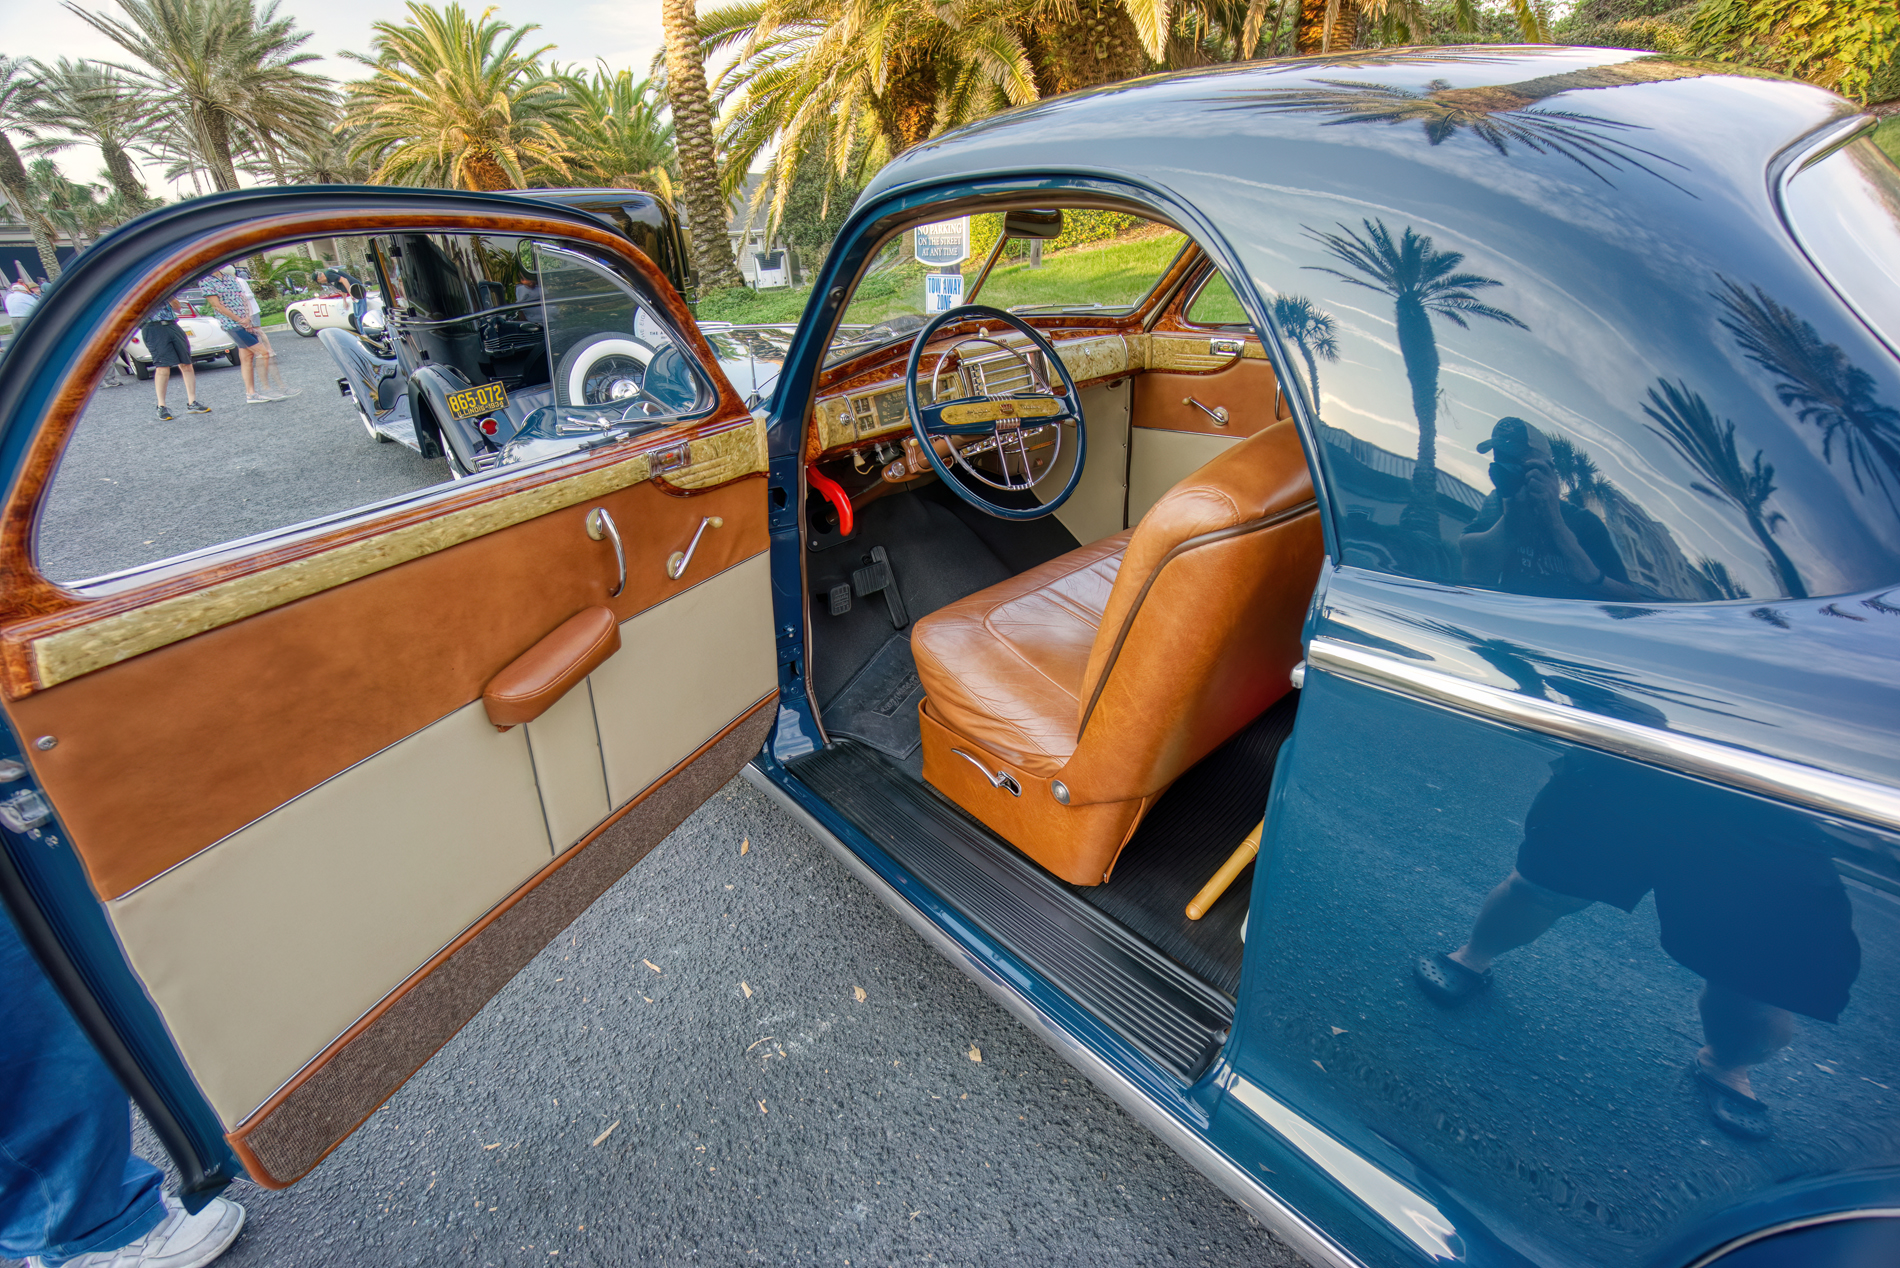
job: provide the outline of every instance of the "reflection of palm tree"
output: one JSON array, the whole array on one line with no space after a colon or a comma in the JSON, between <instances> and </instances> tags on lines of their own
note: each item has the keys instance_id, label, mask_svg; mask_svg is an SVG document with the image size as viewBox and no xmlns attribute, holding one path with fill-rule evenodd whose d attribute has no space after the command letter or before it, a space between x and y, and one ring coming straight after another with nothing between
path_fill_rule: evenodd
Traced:
<instances>
[{"instance_id":1,"label":"reflection of palm tree","mask_svg":"<svg viewBox=\"0 0 1900 1268\"><path fill-rule=\"evenodd\" d=\"M1665 179L1644 160L1682 166L1618 138L1643 126L1569 111L1526 109L1561 92L1694 77L1705 71L1671 62L1640 60L1607 66L1599 66L1506 85L1454 88L1446 80L1434 80L1422 91L1358 81L1321 80L1326 86L1247 93L1235 108L1264 108L1280 112L1334 114L1326 126L1349 123L1418 121L1433 146L1467 129L1505 156L1514 142L1537 153L1561 154L1607 182L1600 167L1616 170L1624 163Z\"/></svg>"},{"instance_id":2,"label":"reflection of palm tree","mask_svg":"<svg viewBox=\"0 0 1900 1268\"><path fill-rule=\"evenodd\" d=\"M1612 483L1601 475L1600 470L1588 453L1563 436L1553 435L1548 437L1552 464L1563 486L1565 500L1581 509L1586 509L1592 499L1603 505L1617 491Z\"/></svg>"},{"instance_id":3,"label":"reflection of palm tree","mask_svg":"<svg viewBox=\"0 0 1900 1268\"><path fill-rule=\"evenodd\" d=\"M1318 411L1320 399L1316 358L1334 362L1338 361L1338 346L1335 320L1305 297L1288 295L1275 298L1271 306L1271 319L1283 336L1292 339L1298 347L1306 363L1314 411Z\"/></svg>"},{"instance_id":4,"label":"reflection of palm tree","mask_svg":"<svg viewBox=\"0 0 1900 1268\"><path fill-rule=\"evenodd\" d=\"M1878 483L1892 503L1899 506L1892 481L1900 477L1900 411L1877 402L1873 377L1851 363L1840 346L1824 342L1814 327L1756 287L1747 289L1723 278L1724 291L1715 296L1731 314L1721 322L1735 337L1748 357L1781 380L1775 389L1782 405L1793 408L1798 418L1821 429L1824 455L1831 462L1836 441L1844 448L1857 489L1863 489L1863 475Z\"/></svg>"},{"instance_id":5,"label":"reflection of palm tree","mask_svg":"<svg viewBox=\"0 0 1900 1268\"><path fill-rule=\"evenodd\" d=\"M1728 501L1742 511L1749 525L1768 554L1788 596L1803 599L1809 594L1794 564L1773 537L1774 528L1786 518L1779 513L1764 513L1764 506L1775 490L1773 465L1764 462L1762 450L1757 449L1749 465L1743 464L1735 439L1735 423L1717 420L1702 397L1681 385L1661 380L1649 390L1644 412L1660 425L1649 428L1670 443L1708 482L1693 482L1690 488L1709 497Z\"/></svg>"},{"instance_id":6,"label":"reflection of palm tree","mask_svg":"<svg viewBox=\"0 0 1900 1268\"><path fill-rule=\"evenodd\" d=\"M1448 319L1461 328L1468 328L1467 317L1483 317L1528 330L1528 326L1510 313L1482 304L1472 291L1503 284L1475 274L1456 272L1464 259L1463 253L1437 251L1431 238L1407 228L1396 243L1383 222L1364 221L1365 238L1341 224L1339 234L1306 230L1363 277L1322 266L1306 266L1389 296L1395 301L1398 341L1410 384L1419 433L1418 455L1412 476L1412 495L1400 519L1401 525L1438 537L1436 446L1439 356L1431 323L1433 315Z\"/></svg>"}]
</instances>

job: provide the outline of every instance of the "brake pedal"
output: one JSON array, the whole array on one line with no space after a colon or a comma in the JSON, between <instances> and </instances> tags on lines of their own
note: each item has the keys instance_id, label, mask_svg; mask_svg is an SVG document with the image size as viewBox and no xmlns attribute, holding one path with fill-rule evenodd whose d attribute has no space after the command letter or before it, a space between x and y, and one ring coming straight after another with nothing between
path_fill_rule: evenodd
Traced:
<instances>
[{"instance_id":1,"label":"brake pedal","mask_svg":"<svg viewBox=\"0 0 1900 1268\"><path fill-rule=\"evenodd\" d=\"M852 575L852 587L860 599L882 591L894 629L901 629L910 622L886 550L883 546L874 546L870 552L871 563L854 571Z\"/></svg>"}]
</instances>

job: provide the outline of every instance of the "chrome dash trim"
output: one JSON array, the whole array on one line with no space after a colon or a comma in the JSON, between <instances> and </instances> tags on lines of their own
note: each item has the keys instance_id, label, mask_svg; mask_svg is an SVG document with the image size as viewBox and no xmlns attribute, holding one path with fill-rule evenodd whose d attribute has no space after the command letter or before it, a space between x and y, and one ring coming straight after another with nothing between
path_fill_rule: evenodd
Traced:
<instances>
[{"instance_id":1,"label":"chrome dash trim","mask_svg":"<svg viewBox=\"0 0 1900 1268\"><path fill-rule=\"evenodd\" d=\"M1624 721L1547 700L1536 699L1370 651L1322 635L1311 640L1307 653L1308 665L1357 682L1492 721L1531 730L1730 787L1893 831L1900 831L1900 789L1704 739Z\"/></svg>"},{"instance_id":2,"label":"chrome dash trim","mask_svg":"<svg viewBox=\"0 0 1900 1268\"><path fill-rule=\"evenodd\" d=\"M884 905L988 995L1137 1120L1256 1218L1274 1235L1317 1268L1364 1268L1362 1262L1179 1120L1134 1083L1042 1011L1036 1004L998 975L880 876L754 763L746 765L741 774L824 845Z\"/></svg>"}]
</instances>

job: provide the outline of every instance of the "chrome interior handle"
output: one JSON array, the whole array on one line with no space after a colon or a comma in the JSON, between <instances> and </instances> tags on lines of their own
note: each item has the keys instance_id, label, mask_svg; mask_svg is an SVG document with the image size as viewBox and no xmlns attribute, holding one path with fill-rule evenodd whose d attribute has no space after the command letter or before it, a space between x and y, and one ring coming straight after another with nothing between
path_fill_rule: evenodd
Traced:
<instances>
[{"instance_id":1,"label":"chrome interior handle","mask_svg":"<svg viewBox=\"0 0 1900 1268\"><path fill-rule=\"evenodd\" d=\"M978 760L960 749L952 748L951 752L969 762L979 770L993 787L1000 788L1015 796L1021 796L1021 787L1018 781L1006 771L991 772Z\"/></svg>"},{"instance_id":2,"label":"chrome interior handle","mask_svg":"<svg viewBox=\"0 0 1900 1268\"><path fill-rule=\"evenodd\" d=\"M589 511L585 521L587 534L592 539L598 541L605 537L612 543L617 569L617 582L608 593L608 597L617 597L622 593L627 577L626 558L623 543L611 514L604 507L596 507Z\"/></svg>"},{"instance_id":3,"label":"chrome interior handle","mask_svg":"<svg viewBox=\"0 0 1900 1268\"><path fill-rule=\"evenodd\" d=\"M704 533L709 526L716 529L723 527L723 517L704 517L685 551L674 551L668 558L666 569L667 577L676 580L683 576L690 564L693 555Z\"/></svg>"},{"instance_id":4,"label":"chrome interior handle","mask_svg":"<svg viewBox=\"0 0 1900 1268\"><path fill-rule=\"evenodd\" d=\"M1209 407L1191 396L1183 398L1183 404L1191 406L1199 410L1210 418L1216 426L1226 427L1230 420L1229 411L1223 406Z\"/></svg>"}]
</instances>

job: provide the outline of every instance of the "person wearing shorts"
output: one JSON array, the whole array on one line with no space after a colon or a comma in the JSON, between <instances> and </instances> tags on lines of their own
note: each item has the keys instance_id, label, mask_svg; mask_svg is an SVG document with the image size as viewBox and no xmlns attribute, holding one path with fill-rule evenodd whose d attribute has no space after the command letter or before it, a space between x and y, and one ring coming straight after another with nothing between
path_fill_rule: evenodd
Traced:
<instances>
[{"instance_id":1,"label":"person wearing shorts","mask_svg":"<svg viewBox=\"0 0 1900 1268\"><path fill-rule=\"evenodd\" d=\"M141 322L140 335L152 360L154 385L157 401L157 417L159 421L170 421L175 417L168 407L167 398L171 371L176 367L183 378L187 394L186 413L204 414L212 411L196 399L195 367L186 334L179 323L175 299L168 297L155 304Z\"/></svg>"},{"instance_id":2,"label":"person wearing shorts","mask_svg":"<svg viewBox=\"0 0 1900 1268\"><path fill-rule=\"evenodd\" d=\"M1606 754L1577 749L1563 756L1529 809L1514 869L1486 898L1467 942L1454 951L1421 957L1414 978L1432 999L1447 1006L1462 1003L1492 984L1492 962L1505 952L1531 943L1561 918L1598 902L1632 912L1645 895L1654 895L1663 951L1706 983L1698 1001L1705 1043L1694 1059L1695 1080L1717 1125L1739 1138L1762 1139L1773 1133L1768 1109L1754 1094L1748 1071L1792 1042L1796 1015L1836 1023L1861 969L1849 900L1831 861L1833 846L1806 815Z\"/></svg>"},{"instance_id":3,"label":"person wearing shorts","mask_svg":"<svg viewBox=\"0 0 1900 1268\"><path fill-rule=\"evenodd\" d=\"M237 277L234 266L226 265L213 274L200 278L200 285L219 318L220 323L236 344L247 404L270 403L276 399L259 391L256 381L256 352L261 336L249 314L244 290Z\"/></svg>"}]
</instances>

